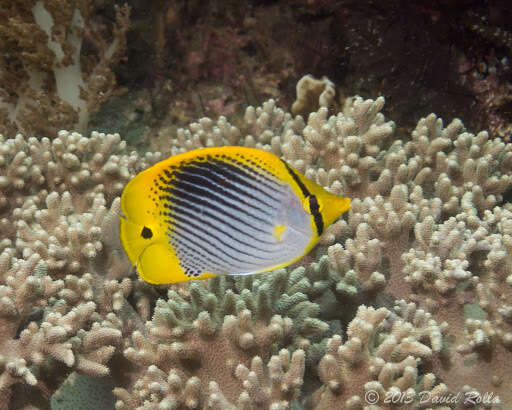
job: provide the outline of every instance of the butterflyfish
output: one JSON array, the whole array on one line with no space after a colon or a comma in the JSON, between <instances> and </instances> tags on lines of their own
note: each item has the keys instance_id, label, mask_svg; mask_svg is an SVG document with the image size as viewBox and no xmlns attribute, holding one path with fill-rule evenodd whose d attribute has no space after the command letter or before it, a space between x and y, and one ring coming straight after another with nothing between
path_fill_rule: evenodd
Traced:
<instances>
[{"instance_id":1,"label":"butterflyfish","mask_svg":"<svg viewBox=\"0 0 512 410\"><path fill-rule=\"evenodd\" d=\"M222 274L243 275L265 272L289 265L300 259L312 249L328 226L350 209L350 199L334 195L304 176L293 167L273 154L259 149L233 146L198 149L173 156L160 162L136 175L124 188L121 198L120 238L125 251L141 278L152 284L160 284L207 278Z\"/></svg>"}]
</instances>

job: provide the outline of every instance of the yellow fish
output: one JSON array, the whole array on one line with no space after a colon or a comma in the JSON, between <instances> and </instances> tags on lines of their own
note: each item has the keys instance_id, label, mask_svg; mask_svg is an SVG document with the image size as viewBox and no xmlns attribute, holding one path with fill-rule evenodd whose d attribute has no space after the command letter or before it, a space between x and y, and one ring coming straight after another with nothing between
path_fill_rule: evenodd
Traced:
<instances>
[{"instance_id":1,"label":"yellow fish","mask_svg":"<svg viewBox=\"0 0 512 410\"><path fill-rule=\"evenodd\" d=\"M342 214L350 209L350 200L327 192L321 186L306 178L290 165L273 154L259 149L233 146L198 149L171 157L158 163L135 176L126 186L121 197L122 216L120 223L120 237L124 249L142 279L153 284L160 284L207 278L222 274L244 275L268 271L289 265L300 259L313 248L326 228Z\"/></svg>"}]
</instances>

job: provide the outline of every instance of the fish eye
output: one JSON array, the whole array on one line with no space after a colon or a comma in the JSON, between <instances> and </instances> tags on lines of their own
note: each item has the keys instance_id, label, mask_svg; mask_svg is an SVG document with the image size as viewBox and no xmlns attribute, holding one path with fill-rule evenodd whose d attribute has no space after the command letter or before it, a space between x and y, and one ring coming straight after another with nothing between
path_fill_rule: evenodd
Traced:
<instances>
[{"instance_id":1,"label":"fish eye","mask_svg":"<svg viewBox=\"0 0 512 410\"><path fill-rule=\"evenodd\" d=\"M146 239L150 239L153 235L151 229L145 226L144 226L141 232L141 234L142 238Z\"/></svg>"}]
</instances>

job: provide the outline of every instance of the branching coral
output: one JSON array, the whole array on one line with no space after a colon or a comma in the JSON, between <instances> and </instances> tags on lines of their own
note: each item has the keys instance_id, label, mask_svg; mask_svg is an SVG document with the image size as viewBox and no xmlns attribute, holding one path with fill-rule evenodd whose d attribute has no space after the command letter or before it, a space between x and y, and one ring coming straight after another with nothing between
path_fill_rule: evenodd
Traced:
<instances>
[{"instance_id":1,"label":"branching coral","mask_svg":"<svg viewBox=\"0 0 512 410\"><path fill-rule=\"evenodd\" d=\"M365 404L380 405L373 408L398 408L411 408L421 399L417 394L418 386L430 393L432 398L448 393L447 386L443 383L435 385L435 376L431 373L419 377L419 367L422 362L431 358L434 350L440 351L441 329L425 312L409 307L402 300L396 309L407 318L396 316L385 308L376 309L360 306L355 317L348 326L347 331L348 338L343 344L339 334L328 340L325 355L319 363L318 370L323 386L312 395L309 405L316 409L362 409ZM402 403L389 400L393 397L405 397ZM424 344L423 339L429 341L430 345Z\"/></svg>"},{"instance_id":2,"label":"branching coral","mask_svg":"<svg viewBox=\"0 0 512 410\"><path fill-rule=\"evenodd\" d=\"M122 319L122 309L132 288L129 279L122 279L116 271L122 265L125 277L129 265L114 257L117 251L109 225L119 217L119 200L113 198L120 194L123 184L146 161L134 153L127 155L118 135L93 134L90 138L62 131L54 140L18 137L11 139L0 138L2 145L0 167L3 236L0 242L1 262L0 278L1 308L0 326L3 336L0 350L4 356L1 391L7 406L14 384L23 381L45 394L51 394L55 381L39 379L43 367L59 368L59 361L70 371L74 369L96 376L110 374L106 364L122 341L122 330L131 329ZM145 158L158 159L158 155Z\"/></svg>"},{"instance_id":3,"label":"branching coral","mask_svg":"<svg viewBox=\"0 0 512 410\"><path fill-rule=\"evenodd\" d=\"M353 207L347 222L341 220L328 231L317 254L317 261L306 267L304 274L312 285L304 294L321 306L321 317L340 320L342 325L350 320L348 316L357 304L372 301L378 302L382 291L399 298L410 298L432 312L439 321L449 323L456 344L444 347L450 352L441 354L439 349L431 362L434 370L457 392L463 387L463 366L471 368L470 362L464 360L468 353L477 350L481 361L486 359L486 353L475 347L486 345L504 355L511 354L494 345L500 341L509 346L507 295L508 262L501 265L503 272L497 274L495 268L507 253L508 239L497 233L505 224L489 223L491 212L501 216L509 211L498 206L512 182L512 147L498 139L490 140L485 132L474 135L467 132L457 119L446 127L434 114L420 120L410 139L392 141L395 124L386 121L380 111L385 101L381 98L374 101L354 98L348 100L342 113L329 117L325 107L311 114L306 124L301 117L293 118L270 102L259 108L248 108L245 118L245 128L238 130L222 118L216 123L204 119L179 133L170 151L233 143L242 134L239 144L271 150L290 162L309 176L335 192L347 194L353 198ZM483 376L466 383L482 391L492 391L504 376L502 362L494 360L486 369ZM468 312L476 301L484 318L468 318ZM336 312L337 306L344 306L344 312ZM442 363L451 369L448 374ZM508 392L499 390L505 398Z\"/></svg>"},{"instance_id":4,"label":"branching coral","mask_svg":"<svg viewBox=\"0 0 512 410\"><path fill-rule=\"evenodd\" d=\"M135 332L132 337L133 345L125 350L124 355L143 369L148 368L143 380L135 383L134 388L143 399L138 405L153 403L149 394L138 390L145 389L154 390L150 384L155 377L167 378L170 387L160 391L162 405L170 400L186 400L188 388L203 392L195 401L198 408L207 402L214 408L234 408L232 403L236 403L243 408L270 408L273 404L282 406L298 397L305 364L305 349L309 348L312 341L326 330L326 324L314 317L318 314L318 306L310 302L303 292L310 286L309 281L302 276L303 270L299 268L289 274L283 270L258 278L241 278L230 284L226 278L217 278L208 282L206 288L200 283L192 284L184 298L175 291L168 291L168 301L158 300L153 319L146 324L146 332ZM129 398L126 390L117 390L116 395L122 400L117 404L122 408L133 406L134 397ZM288 350L278 351L278 347L300 347L290 358ZM187 381L183 380L183 374L194 376ZM167 396L169 389L174 391L172 398ZM183 383L185 390L177 389ZM267 369L262 364L268 360Z\"/></svg>"},{"instance_id":5,"label":"branching coral","mask_svg":"<svg viewBox=\"0 0 512 410\"><path fill-rule=\"evenodd\" d=\"M193 409L207 407L213 409L242 409L247 410L263 408L276 409L285 409L290 407L290 402L298 397L303 382L304 364L304 352L300 350L295 351L291 357L287 349L282 349L279 354L271 357L268 364L264 364L259 356L254 356L249 368L240 363L236 368L233 376L240 384L240 394L235 405L227 399L216 381L211 381L208 385L207 392L201 394L201 380L195 376L188 378L185 383L176 370L171 370L167 374L154 365L149 366L144 376L135 383L133 395L124 389L118 388L114 390L119 399L116 405L116 409L152 409L157 405L162 408L184 408Z\"/></svg>"},{"instance_id":6,"label":"branching coral","mask_svg":"<svg viewBox=\"0 0 512 410\"><path fill-rule=\"evenodd\" d=\"M317 111L319 107L328 107L333 104L335 92L334 85L328 78L324 77L320 80L315 79L313 76L307 75L299 80L296 87L297 100L293 104L290 111L295 115L307 116L309 113Z\"/></svg>"},{"instance_id":7,"label":"branching coral","mask_svg":"<svg viewBox=\"0 0 512 410\"><path fill-rule=\"evenodd\" d=\"M7 398L15 394L14 383L27 384L48 397L72 370L110 377L119 408L183 407L188 408L289 408L300 405L318 408L361 408L370 404L366 395L371 390L381 395L374 408L387 408L386 395L406 396L411 403L436 407L435 397L462 392L495 393L505 402L512 400L505 384L507 362L511 359L510 290L512 273L511 208L503 199L512 185L512 146L483 133L470 134L458 119L446 126L433 114L421 119L410 136L394 135L396 126L380 113L385 99L368 100L348 98L342 111L330 116L325 106L309 114L307 119L284 112L273 100L246 110L242 126L236 127L225 118L200 120L177 132L177 137L165 143L165 152L172 155L196 148L238 144L272 151L330 190L352 198L352 211L327 230L317 249L292 268L256 276L236 278L223 277L195 283L156 287L136 279L120 248L117 234L120 190L132 176L161 158L161 153L129 153L118 135L93 134L89 137L63 131L53 140L18 137L0 139L1 227L5 233L0 240L0 325L6 338L1 338L0 391ZM420 391L428 392L433 402L420 404ZM51 371L65 375L49 381L47 364Z\"/></svg>"},{"instance_id":8,"label":"branching coral","mask_svg":"<svg viewBox=\"0 0 512 410\"><path fill-rule=\"evenodd\" d=\"M114 352L115 346L120 343L121 333L114 318L114 323L101 319L97 312L97 305L92 301L86 301L70 304L58 297L65 291L65 281L53 279L46 274L46 266L38 254L32 254L26 261L13 257L11 249L6 249L0 255L0 260L2 284L0 288L1 301L0 310L0 327L2 334L0 349L2 353L2 373L0 377L0 390L3 400L3 406L8 406L12 386L22 380L28 385L35 386L44 391L47 381L39 380L33 372L43 365L48 366L48 361L60 362L67 366L92 375L105 375L110 372L106 364Z\"/></svg>"},{"instance_id":9,"label":"branching coral","mask_svg":"<svg viewBox=\"0 0 512 410\"><path fill-rule=\"evenodd\" d=\"M0 225L6 234L4 238L14 239L11 233L14 224L8 219L14 217L27 235L39 235L51 225L66 224L65 219L90 209L94 215L80 215L81 223L89 228L92 242L86 248L95 247L94 243L94 225L100 223L105 214L105 206L110 204L114 198L120 194L124 185L132 174L143 168L149 163L155 163L160 157L160 153L150 154L141 159L136 153L125 153L125 143L121 141L119 135L93 133L89 139L78 134L61 131L55 139L41 138L26 138L20 135L10 139L0 136L1 149L0 156L0 182L2 189L0 196ZM61 226L59 230L65 236L66 226ZM28 233L27 225L34 224L31 228L32 232ZM46 210L37 212L45 203Z\"/></svg>"}]
</instances>

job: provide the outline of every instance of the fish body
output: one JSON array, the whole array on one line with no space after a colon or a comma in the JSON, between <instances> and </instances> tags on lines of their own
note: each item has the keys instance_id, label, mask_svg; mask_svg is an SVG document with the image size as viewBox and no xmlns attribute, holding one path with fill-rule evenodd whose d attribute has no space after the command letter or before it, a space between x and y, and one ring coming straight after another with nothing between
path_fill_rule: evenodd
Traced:
<instances>
[{"instance_id":1,"label":"fish body","mask_svg":"<svg viewBox=\"0 0 512 410\"><path fill-rule=\"evenodd\" d=\"M222 274L241 275L265 272L292 264L310 251L318 241L325 229L350 208L350 200L327 192L324 188L305 177L290 165L273 154L259 149L231 146L198 149L174 156L160 162L135 176L126 186L121 197L120 237L124 250L142 278L149 283L160 284L207 278Z\"/></svg>"}]
</instances>

